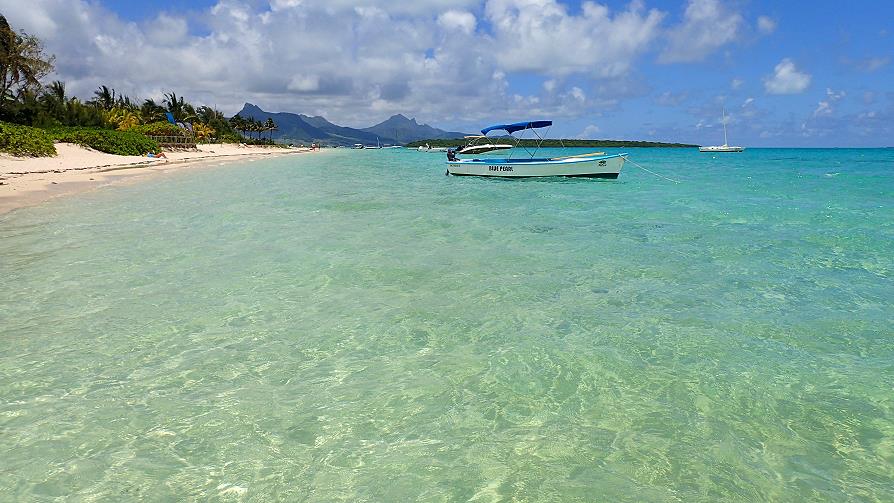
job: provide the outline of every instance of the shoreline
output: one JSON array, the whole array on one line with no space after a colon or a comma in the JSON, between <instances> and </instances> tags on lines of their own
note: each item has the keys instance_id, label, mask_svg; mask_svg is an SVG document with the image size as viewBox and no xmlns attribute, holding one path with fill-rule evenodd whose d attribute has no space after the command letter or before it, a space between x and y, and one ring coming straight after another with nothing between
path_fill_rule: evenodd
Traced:
<instances>
[{"instance_id":1,"label":"shoreline","mask_svg":"<svg viewBox=\"0 0 894 503\"><path fill-rule=\"evenodd\" d=\"M197 152L165 152L165 158L157 159L138 156L121 156L104 153L72 144L56 143L58 156L42 158L16 157L0 154L0 216L21 208L38 205L54 198L76 194L129 180L220 162L250 161L268 157L314 152L307 148L278 148L214 144L200 145Z\"/></svg>"}]
</instances>

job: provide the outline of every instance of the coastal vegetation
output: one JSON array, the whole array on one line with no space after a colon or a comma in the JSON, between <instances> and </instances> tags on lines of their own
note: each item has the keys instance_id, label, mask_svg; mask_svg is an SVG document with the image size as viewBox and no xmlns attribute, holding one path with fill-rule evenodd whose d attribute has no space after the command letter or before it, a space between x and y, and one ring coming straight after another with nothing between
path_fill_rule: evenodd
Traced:
<instances>
[{"instance_id":1,"label":"coastal vegetation","mask_svg":"<svg viewBox=\"0 0 894 503\"><path fill-rule=\"evenodd\" d=\"M689 144L642 141L612 140L553 139L538 140L532 139L522 139L518 141L518 146L525 147L535 147L539 146L543 148L572 147L619 148L653 147L672 148L687 148L698 147L698 145ZM432 139L415 141L406 145L409 149L428 145L432 147L461 147L468 143L469 139ZM515 144L516 138L502 136L504 137L489 137L489 141Z\"/></svg>"},{"instance_id":2,"label":"coastal vegetation","mask_svg":"<svg viewBox=\"0 0 894 503\"><path fill-rule=\"evenodd\" d=\"M32 157L56 155L56 150L51 136L41 129L1 122L0 123L0 152L4 152L16 156L28 156Z\"/></svg>"},{"instance_id":3,"label":"coastal vegetation","mask_svg":"<svg viewBox=\"0 0 894 503\"><path fill-rule=\"evenodd\" d=\"M4 17L0 14L0 151L14 155L43 156L55 155L54 141L75 143L104 152L121 155L141 155L159 150L161 138L181 137L185 144L209 142L273 145L272 132L278 128L270 117L265 121L237 116L228 118L220 111L208 106L195 106L175 92L166 93L160 101L150 98L141 101L120 93L106 85L100 85L89 100L83 101L67 93L65 83L57 80L44 85L42 80L53 72L55 59L46 53L40 40L31 35L13 30Z\"/></svg>"},{"instance_id":4,"label":"coastal vegetation","mask_svg":"<svg viewBox=\"0 0 894 503\"><path fill-rule=\"evenodd\" d=\"M94 128L72 127L60 127L47 130L53 141L76 144L106 153L136 156L159 151L159 144L151 138L138 132L109 130Z\"/></svg>"}]
</instances>

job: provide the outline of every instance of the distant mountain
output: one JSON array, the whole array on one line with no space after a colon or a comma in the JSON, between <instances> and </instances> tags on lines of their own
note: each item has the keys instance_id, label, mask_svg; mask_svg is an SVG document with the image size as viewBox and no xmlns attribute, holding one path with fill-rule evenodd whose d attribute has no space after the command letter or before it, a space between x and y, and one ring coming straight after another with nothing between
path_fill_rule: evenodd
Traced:
<instances>
[{"instance_id":1,"label":"distant mountain","mask_svg":"<svg viewBox=\"0 0 894 503\"><path fill-rule=\"evenodd\" d=\"M444 131L425 124L419 125L415 119L409 119L402 115L398 114L379 124L368 128L358 129L336 125L322 117L282 112L268 112L250 103L246 103L237 115L262 121L272 118L277 125L277 130L273 132L273 138L281 141L302 142L310 142L315 141L331 145L351 145L357 143L368 145L402 144L417 140L461 138L463 133Z\"/></svg>"},{"instance_id":2,"label":"distant mountain","mask_svg":"<svg viewBox=\"0 0 894 503\"><path fill-rule=\"evenodd\" d=\"M299 115L306 123L310 124L327 133L330 137L334 137L345 140L347 144L362 143L370 145L376 145L377 141L380 143L387 140L387 143L394 143L395 140L388 138L377 138L376 134L348 127L339 126L330 122L321 116L310 117L305 115Z\"/></svg>"},{"instance_id":3,"label":"distant mountain","mask_svg":"<svg viewBox=\"0 0 894 503\"><path fill-rule=\"evenodd\" d=\"M300 115L289 113L277 113L267 112L256 106L246 102L242 110L237 114L244 118L252 118L264 122L268 117L273 119L277 126L277 130L273 132L273 138L309 142L327 137L328 133L323 130L308 123L302 119Z\"/></svg>"},{"instance_id":4,"label":"distant mountain","mask_svg":"<svg viewBox=\"0 0 894 503\"><path fill-rule=\"evenodd\" d=\"M455 132L450 132L438 129L425 124L419 125L415 119L409 119L400 113L392 116L388 119L376 125L363 129L363 131L375 134L381 137L387 137L395 139L399 143L406 143L419 140L430 139L445 139L462 138L465 133Z\"/></svg>"}]
</instances>

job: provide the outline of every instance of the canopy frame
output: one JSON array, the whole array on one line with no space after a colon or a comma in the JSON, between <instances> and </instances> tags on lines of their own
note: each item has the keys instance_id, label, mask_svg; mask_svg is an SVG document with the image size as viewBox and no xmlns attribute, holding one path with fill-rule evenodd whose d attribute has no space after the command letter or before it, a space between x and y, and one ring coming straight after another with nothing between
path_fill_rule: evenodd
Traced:
<instances>
[{"instance_id":1,"label":"canopy frame","mask_svg":"<svg viewBox=\"0 0 894 503\"><path fill-rule=\"evenodd\" d=\"M512 133L529 129L536 129L548 127L552 126L552 121L544 120L538 121L526 121L508 124L500 124L488 127L481 130L482 135L486 136L488 132L496 130L504 130L511 135Z\"/></svg>"},{"instance_id":2,"label":"canopy frame","mask_svg":"<svg viewBox=\"0 0 894 503\"><path fill-rule=\"evenodd\" d=\"M529 130L537 137L538 141L536 147L532 150L522 145L521 147L532 159L540 149L544 140L552 126L552 121L543 120L541 121L527 121L509 124L494 125L480 130L485 138L490 131L501 130L507 131L508 135L515 143L515 148L519 147L521 138L516 137L512 134L520 131L523 132ZM542 137L536 130L543 128L547 130ZM508 159L512 159L512 150L510 150Z\"/></svg>"}]
</instances>

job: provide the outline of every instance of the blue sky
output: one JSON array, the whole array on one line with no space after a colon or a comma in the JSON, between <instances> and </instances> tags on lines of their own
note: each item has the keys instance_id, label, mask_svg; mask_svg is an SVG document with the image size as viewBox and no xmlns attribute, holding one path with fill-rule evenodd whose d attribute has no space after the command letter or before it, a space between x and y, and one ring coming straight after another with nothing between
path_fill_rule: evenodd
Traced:
<instances>
[{"instance_id":1,"label":"blue sky","mask_svg":"<svg viewBox=\"0 0 894 503\"><path fill-rule=\"evenodd\" d=\"M0 10L15 27L40 36L57 58L57 74L76 95L88 96L102 83L138 97L157 96L174 89L196 103L215 105L230 115L248 100L268 110L318 114L343 125L368 126L398 112L445 129L471 131L492 122L550 118L556 122L552 136L641 139L709 144L722 143L721 109L727 110L730 142L750 146L894 146L894 2L878 1L813 3L715 0L604 2L529 0L302 1L164 0L154 2L58 0L36 0L26 3L0 0Z\"/></svg>"}]
</instances>

